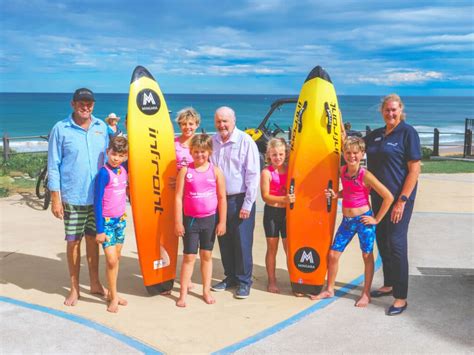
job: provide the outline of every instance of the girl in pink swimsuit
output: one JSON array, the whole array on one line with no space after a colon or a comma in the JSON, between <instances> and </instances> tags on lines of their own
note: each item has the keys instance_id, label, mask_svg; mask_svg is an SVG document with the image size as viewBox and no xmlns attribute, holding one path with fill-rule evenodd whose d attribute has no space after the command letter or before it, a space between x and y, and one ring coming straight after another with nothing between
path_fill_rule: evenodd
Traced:
<instances>
[{"instance_id":1,"label":"girl in pink swimsuit","mask_svg":"<svg viewBox=\"0 0 474 355\"><path fill-rule=\"evenodd\" d=\"M267 145L266 158L269 165L262 170L260 183L262 198L265 202L263 219L267 245L265 261L267 271L268 281L267 291L274 293L279 293L279 289L277 285L275 269L276 267L276 257L278 249L279 238L281 234L283 247L286 253L287 249L286 238L286 205L295 201L295 194L287 194L286 188L287 176L287 152L288 148L284 138L272 138Z\"/></svg>"},{"instance_id":2,"label":"girl in pink swimsuit","mask_svg":"<svg viewBox=\"0 0 474 355\"><path fill-rule=\"evenodd\" d=\"M343 150L344 158L347 164L341 168L341 180L343 189L336 193L331 189L325 191L326 197L335 199L342 198L342 207L343 219L337 231L328 256L328 277L326 289L316 296L310 296L312 300L333 297L339 259L342 253L357 232L359 238L365 269L364 274L365 278L364 287L360 298L356 301L355 306L360 307L366 307L370 301L370 291L374 270L373 246L375 238L375 227L382 219L389 209L393 199L393 195L375 176L364 168L360 166L360 162L365 152L365 144L362 138L356 137L347 137L344 143ZM371 187L382 197L383 202L378 214L374 218L369 201L369 194Z\"/></svg>"},{"instance_id":3,"label":"girl in pink swimsuit","mask_svg":"<svg viewBox=\"0 0 474 355\"><path fill-rule=\"evenodd\" d=\"M206 303L211 304L216 303L210 292L212 272L212 253L215 237L224 235L226 230L226 224L227 204L225 188L225 179L221 170L209 162L209 157L212 152L212 138L204 133L193 137L190 143L190 152L194 161L180 170L177 177L175 207L175 233L177 237L183 237L184 249L180 280L180 296L176 303L177 307L186 307L186 298L193 271L198 249L200 254L203 289L203 298Z\"/></svg>"}]
</instances>

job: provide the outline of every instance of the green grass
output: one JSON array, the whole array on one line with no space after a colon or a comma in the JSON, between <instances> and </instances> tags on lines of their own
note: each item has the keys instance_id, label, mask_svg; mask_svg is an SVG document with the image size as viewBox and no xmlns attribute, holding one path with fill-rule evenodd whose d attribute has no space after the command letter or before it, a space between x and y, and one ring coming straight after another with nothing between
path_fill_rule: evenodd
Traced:
<instances>
[{"instance_id":1,"label":"green grass","mask_svg":"<svg viewBox=\"0 0 474 355\"><path fill-rule=\"evenodd\" d=\"M423 160L422 163L423 164L421 170L422 173L474 173L474 161L470 162L450 160Z\"/></svg>"}]
</instances>

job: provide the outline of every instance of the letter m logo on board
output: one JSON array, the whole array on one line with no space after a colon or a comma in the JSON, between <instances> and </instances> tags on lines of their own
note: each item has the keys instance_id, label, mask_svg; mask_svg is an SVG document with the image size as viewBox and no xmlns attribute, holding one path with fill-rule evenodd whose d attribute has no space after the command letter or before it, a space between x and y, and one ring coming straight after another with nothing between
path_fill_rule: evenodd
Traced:
<instances>
[{"instance_id":1,"label":"letter m logo on board","mask_svg":"<svg viewBox=\"0 0 474 355\"><path fill-rule=\"evenodd\" d=\"M149 92L147 95L146 91L143 95L143 106L150 105L148 104L155 105L156 105L156 103L153 96L152 92Z\"/></svg>"},{"instance_id":2,"label":"letter m logo on board","mask_svg":"<svg viewBox=\"0 0 474 355\"><path fill-rule=\"evenodd\" d=\"M303 252L300 261L302 263L308 262L312 264L314 264L314 259L311 251L310 250L307 254L304 250Z\"/></svg>"}]
</instances>

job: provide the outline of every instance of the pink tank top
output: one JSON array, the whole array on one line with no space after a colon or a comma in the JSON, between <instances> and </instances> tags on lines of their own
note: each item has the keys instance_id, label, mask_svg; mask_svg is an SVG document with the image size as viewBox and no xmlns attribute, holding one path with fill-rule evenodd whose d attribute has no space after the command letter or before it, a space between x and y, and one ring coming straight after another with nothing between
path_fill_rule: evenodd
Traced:
<instances>
[{"instance_id":1,"label":"pink tank top","mask_svg":"<svg viewBox=\"0 0 474 355\"><path fill-rule=\"evenodd\" d=\"M343 195L342 206L348 208L354 208L366 206L370 206L369 202L369 198L370 188L364 185L363 181L366 171L364 168L360 167L357 175L353 177L349 177L347 174L347 166L343 166L341 169L341 179L343 187Z\"/></svg>"},{"instance_id":2,"label":"pink tank top","mask_svg":"<svg viewBox=\"0 0 474 355\"><path fill-rule=\"evenodd\" d=\"M182 146L180 142L178 137L176 137L174 143L175 141L175 147L177 163L177 167L178 171L182 168L188 166L193 160L188 147L186 147Z\"/></svg>"},{"instance_id":3,"label":"pink tank top","mask_svg":"<svg viewBox=\"0 0 474 355\"><path fill-rule=\"evenodd\" d=\"M217 185L214 167L212 163L209 164L209 168L204 172L199 172L194 168L194 164L193 162L188 165L184 185L184 200L183 198L184 214L187 216L197 218L201 218L210 216L216 213L217 207Z\"/></svg>"},{"instance_id":4,"label":"pink tank top","mask_svg":"<svg viewBox=\"0 0 474 355\"><path fill-rule=\"evenodd\" d=\"M285 196L286 194L286 189L287 173L281 174L279 174L277 169L270 165L266 169L270 172L271 176L270 187L270 195L277 196Z\"/></svg>"},{"instance_id":5,"label":"pink tank top","mask_svg":"<svg viewBox=\"0 0 474 355\"><path fill-rule=\"evenodd\" d=\"M109 182L105 188L104 192L103 201L103 216L106 217L113 217L113 218L122 216L125 212L126 208L126 191L128 174L125 168L120 167L119 174L115 174L106 164L105 167L109 174Z\"/></svg>"}]
</instances>

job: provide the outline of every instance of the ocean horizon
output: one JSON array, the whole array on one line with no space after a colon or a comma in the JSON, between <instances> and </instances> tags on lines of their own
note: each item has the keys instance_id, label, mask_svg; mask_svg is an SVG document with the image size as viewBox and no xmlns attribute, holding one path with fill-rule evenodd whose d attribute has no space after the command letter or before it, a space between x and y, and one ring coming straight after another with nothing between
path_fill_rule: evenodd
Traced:
<instances>
[{"instance_id":1,"label":"ocean horizon","mask_svg":"<svg viewBox=\"0 0 474 355\"><path fill-rule=\"evenodd\" d=\"M2 136L7 135L12 138L47 135L54 124L71 113L70 103L73 93L12 93L0 92L0 119ZM443 144L458 143L464 140L465 118L474 118L474 99L469 96L402 96L408 123L414 126L419 133L422 143L426 145L432 142L434 129L437 128L441 132L440 139ZM216 108L225 105L233 108L237 116L237 126L241 129L257 127L268 111L272 102L283 97L297 97L298 94L279 95L251 94L164 94L176 132L180 132L174 121L177 112L184 107L192 105L201 115L201 128L208 132L214 132L213 116ZM379 111L382 96L368 95L337 95L344 122L350 122L353 129L364 131L368 125L372 129L383 126L384 123ZM103 119L112 111L122 118L118 126L124 131L124 119L127 111L128 93L95 93L96 101L94 116ZM286 104L273 114L270 121L287 130L291 127L295 108L295 104ZM30 150L37 146L38 142L16 142L14 149L21 150Z\"/></svg>"}]
</instances>

